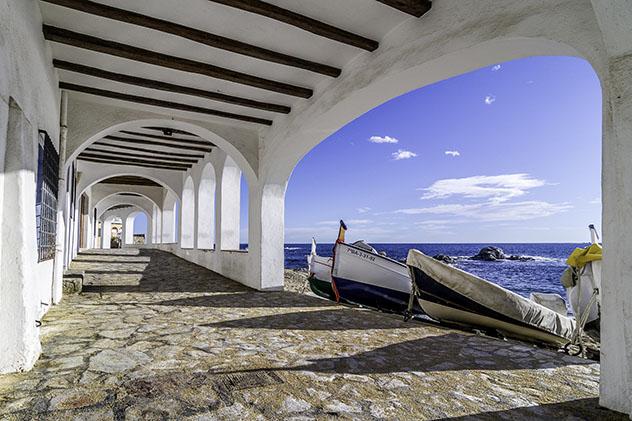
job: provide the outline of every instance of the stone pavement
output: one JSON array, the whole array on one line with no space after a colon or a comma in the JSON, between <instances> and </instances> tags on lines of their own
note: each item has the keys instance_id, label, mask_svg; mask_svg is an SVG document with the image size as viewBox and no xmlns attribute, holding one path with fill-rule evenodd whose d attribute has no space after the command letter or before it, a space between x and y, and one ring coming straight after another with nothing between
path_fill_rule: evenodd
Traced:
<instances>
[{"instance_id":1,"label":"stone pavement","mask_svg":"<svg viewBox=\"0 0 632 421\"><path fill-rule=\"evenodd\" d=\"M516 342L498 340L412 321L404 324L400 318L366 310L349 308L295 292L256 292L165 252L153 250L92 250L79 254L72 268L86 271L84 294L66 296L62 304L51 308L42 325L42 356L31 372L0 376L0 419L193 419L365 419L623 419L620 415L597 408L599 364Z\"/></svg>"}]
</instances>

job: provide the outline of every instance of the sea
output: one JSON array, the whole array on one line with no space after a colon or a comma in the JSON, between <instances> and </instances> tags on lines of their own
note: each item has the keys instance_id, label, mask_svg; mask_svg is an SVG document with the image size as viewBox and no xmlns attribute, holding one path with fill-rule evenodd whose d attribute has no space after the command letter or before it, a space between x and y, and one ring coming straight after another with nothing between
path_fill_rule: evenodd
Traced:
<instances>
[{"instance_id":1,"label":"sea","mask_svg":"<svg viewBox=\"0 0 632 421\"><path fill-rule=\"evenodd\" d=\"M378 252L385 252L389 257L404 262L409 249L415 248L430 256L445 254L456 259L455 266L506 288L528 298L532 292L549 293L556 293L565 298L565 291L559 280L566 267L565 260L576 247L586 247L588 243L496 243L474 244L405 244L371 243ZM285 268L290 269L307 269L307 258L311 249L311 244L285 244ZM486 246L493 246L501 248L508 255L514 255L533 258L527 261L505 260L490 262L470 259ZM322 256L332 256L333 244L317 244L317 253Z\"/></svg>"}]
</instances>

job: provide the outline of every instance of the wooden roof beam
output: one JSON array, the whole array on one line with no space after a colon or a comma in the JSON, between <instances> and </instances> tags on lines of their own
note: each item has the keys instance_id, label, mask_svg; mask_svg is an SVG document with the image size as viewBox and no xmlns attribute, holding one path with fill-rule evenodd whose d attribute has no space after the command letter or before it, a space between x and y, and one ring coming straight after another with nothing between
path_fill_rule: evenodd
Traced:
<instances>
[{"instance_id":1,"label":"wooden roof beam","mask_svg":"<svg viewBox=\"0 0 632 421\"><path fill-rule=\"evenodd\" d=\"M174 35L209 46L266 61L302 69L332 77L338 77L342 70L331 66L292 56L270 50L179 24L173 22L110 6L85 0L44 0L44 1L83 12L122 22L139 26Z\"/></svg>"},{"instance_id":2,"label":"wooden roof beam","mask_svg":"<svg viewBox=\"0 0 632 421\"><path fill-rule=\"evenodd\" d=\"M128 59L185 72L197 74L284 94L304 98L308 98L313 95L313 91L307 88L263 78L205 63L197 61L173 56L87 35L48 25L43 25L44 36L46 40Z\"/></svg>"},{"instance_id":3,"label":"wooden roof beam","mask_svg":"<svg viewBox=\"0 0 632 421\"><path fill-rule=\"evenodd\" d=\"M186 168L184 169L191 168L192 164L172 163L164 161L158 160L142 159L122 157L117 154L109 154L86 152L85 151L80 154L80 156L88 158L106 159L110 159L124 163L139 163L146 164L167 166L171 167Z\"/></svg>"},{"instance_id":4,"label":"wooden roof beam","mask_svg":"<svg viewBox=\"0 0 632 421\"><path fill-rule=\"evenodd\" d=\"M430 0L376 0L391 7L418 18L422 16L430 10L432 4Z\"/></svg>"},{"instance_id":5,"label":"wooden roof beam","mask_svg":"<svg viewBox=\"0 0 632 421\"><path fill-rule=\"evenodd\" d=\"M150 153L156 155L171 156L176 157L189 158L193 159L195 158L200 159L204 158L204 154L190 154L170 152L159 150L139 148L126 145L120 145L103 142L103 140L92 143L92 146L102 146L119 149Z\"/></svg>"},{"instance_id":6,"label":"wooden roof beam","mask_svg":"<svg viewBox=\"0 0 632 421\"><path fill-rule=\"evenodd\" d=\"M106 135L103 139L113 140L115 141L140 145L151 145L164 147L177 149L181 149L200 152L208 153L212 151L211 147L190 146L173 143L155 141L151 140L139 139L134 139L130 138L111 135Z\"/></svg>"},{"instance_id":7,"label":"wooden roof beam","mask_svg":"<svg viewBox=\"0 0 632 421\"><path fill-rule=\"evenodd\" d=\"M197 113L260 124L271 126L273 121L256 117L248 116L202 107L145 97L127 94L63 82L59 82L60 89L64 89L104 97L163 108Z\"/></svg>"},{"instance_id":8,"label":"wooden roof beam","mask_svg":"<svg viewBox=\"0 0 632 421\"><path fill-rule=\"evenodd\" d=\"M199 97L216 101L273 112L286 114L292 111L290 107L283 105L258 101L250 99L180 85L113 72L111 72L101 69L56 59L53 59L53 66L59 69L73 72L122 83L163 91Z\"/></svg>"},{"instance_id":9,"label":"wooden roof beam","mask_svg":"<svg viewBox=\"0 0 632 421\"><path fill-rule=\"evenodd\" d=\"M136 185L148 186L157 187L163 187L162 185L150 179L144 177L138 176L115 176L100 181L99 183L108 184L113 184Z\"/></svg>"},{"instance_id":10,"label":"wooden roof beam","mask_svg":"<svg viewBox=\"0 0 632 421\"><path fill-rule=\"evenodd\" d=\"M312 18L305 16L266 2L255 0L208 0L214 2L273 19L296 27L320 36L362 49L369 51L374 51L380 46L378 42L322 22Z\"/></svg>"},{"instance_id":11,"label":"wooden roof beam","mask_svg":"<svg viewBox=\"0 0 632 421\"><path fill-rule=\"evenodd\" d=\"M95 148L91 146L85 149L86 152L91 153L104 153L111 154L115 156L125 157L140 158L147 159L158 160L166 162L169 161L175 163L181 163L194 164L198 162L198 160L185 158L169 157L153 156L153 155L119 151L114 151L105 149Z\"/></svg>"},{"instance_id":12,"label":"wooden roof beam","mask_svg":"<svg viewBox=\"0 0 632 421\"><path fill-rule=\"evenodd\" d=\"M169 170L186 171L188 168L175 167L164 165L158 165L139 163L134 163L122 162L115 159L99 158L95 158L79 155L76 159L80 160L97 163L117 165L136 166L149 168Z\"/></svg>"}]
</instances>

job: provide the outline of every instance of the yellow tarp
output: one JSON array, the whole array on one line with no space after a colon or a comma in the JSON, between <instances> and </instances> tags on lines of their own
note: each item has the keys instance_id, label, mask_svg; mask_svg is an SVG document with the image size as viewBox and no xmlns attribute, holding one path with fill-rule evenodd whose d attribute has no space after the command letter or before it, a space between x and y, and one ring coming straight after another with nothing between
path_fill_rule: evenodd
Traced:
<instances>
[{"instance_id":1,"label":"yellow tarp","mask_svg":"<svg viewBox=\"0 0 632 421\"><path fill-rule=\"evenodd\" d=\"M584 248L576 248L568 258L566 262L568 265L577 268L581 268L590 262L600 260L602 259L602 249L600 245L596 244L593 244L588 247Z\"/></svg>"}]
</instances>

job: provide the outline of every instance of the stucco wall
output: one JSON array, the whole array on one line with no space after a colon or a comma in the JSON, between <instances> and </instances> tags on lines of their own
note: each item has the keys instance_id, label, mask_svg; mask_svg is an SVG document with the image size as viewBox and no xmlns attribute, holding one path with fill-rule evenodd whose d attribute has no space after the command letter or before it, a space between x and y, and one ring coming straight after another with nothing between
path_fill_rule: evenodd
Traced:
<instances>
[{"instance_id":1,"label":"stucco wall","mask_svg":"<svg viewBox=\"0 0 632 421\"><path fill-rule=\"evenodd\" d=\"M34 202L37 161L37 129L46 130L56 146L59 133L59 96L56 76L50 64L51 56L42 36L39 3L35 0L0 0L0 114L0 156L3 162L0 176L1 214L3 223L0 232L2 255L0 285L0 372L25 370L31 367L39 354L39 334L35 322L49 307L40 305L41 301L50 302L52 282L52 261L37 263ZM13 124L8 119L10 97L14 101L28 129L7 131L7 125ZM11 153L5 155L6 149L12 149Z\"/></svg>"}]
</instances>

